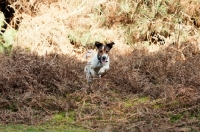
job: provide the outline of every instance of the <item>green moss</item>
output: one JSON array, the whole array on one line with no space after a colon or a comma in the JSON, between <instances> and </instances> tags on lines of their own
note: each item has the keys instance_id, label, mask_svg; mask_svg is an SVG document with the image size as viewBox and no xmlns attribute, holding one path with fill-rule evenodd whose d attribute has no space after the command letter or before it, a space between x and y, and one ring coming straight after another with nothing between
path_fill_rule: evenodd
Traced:
<instances>
[{"instance_id":1,"label":"green moss","mask_svg":"<svg viewBox=\"0 0 200 132\"><path fill-rule=\"evenodd\" d=\"M56 114L55 114L52 119L52 120L57 121L61 121L66 120L65 112L60 113Z\"/></svg>"},{"instance_id":2,"label":"green moss","mask_svg":"<svg viewBox=\"0 0 200 132\"><path fill-rule=\"evenodd\" d=\"M69 123L73 123L75 120L75 112L74 111L71 111L67 112L61 112L54 115L53 116L51 120L47 123L44 124L48 125L49 123L52 124L56 124Z\"/></svg>"},{"instance_id":3,"label":"green moss","mask_svg":"<svg viewBox=\"0 0 200 132\"><path fill-rule=\"evenodd\" d=\"M75 112L74 111L70 111L67 115L67 121L70 122L74 122L75 120Z\"/></svg>"},{"instance_id":4,"label":"green moss","mask_svg":"<svg viewBox=\"0 0 200 132\"><path fill-rule=\"evenodd\" d=\"M175 106L179 105L179 101L175 100L170 103L170 107L177 107Z\"/></svg>"},{"instance_id":5,"label":"green moss","mask_svg":"<svg viewBox=\"0 0 200 132\"><path fill-rule=\"evenodd\" d=\"M172 123L176 123L178 120L182 119L183 115L181 114L173 114L175 115L170 115L170 120Z\"/></svg>"},{"instance_id":6,"label":"green moss","mask_svg":"<svg viewBox=\"0 0 200 132\"><path fill-rule=\"evenodd\" d=\"M136 105L145 103L149 102L149 98L147 97L143 97L139 98L135 98L129 99L125 101L124 102L124 107L126 108Z\"/></svg>"},{"instance_id":7,"label":"green moss","mask_svg":"<svg viewBox=\"0 0 200 132\"><path fill-rule=\"evenodd\" d=\"M153 107L154 109L158 109L163 107L163 104L157 104L153 105Z\"/></svg>"},{"instance_id":8,"label":"green moss","mask_svg":"<svg viewBox=\"0 0 200 132\"><path fill-rule=\"evenodd\" d=\"M138 103L145 103L149 101L149 98L147 97L142 97L138 99Z\"/></svg>"},{"instance_id":9,"label":"green moss","mask_svg":"<svg viewBox=\"0 0 200 132\"><path fill-rule=\"evenodd\" d=\"M132 102L129 100L125 102L124 101L124 106L125 108L129 108L129 107L133 106Z\"/></svg>"}]
</instances>

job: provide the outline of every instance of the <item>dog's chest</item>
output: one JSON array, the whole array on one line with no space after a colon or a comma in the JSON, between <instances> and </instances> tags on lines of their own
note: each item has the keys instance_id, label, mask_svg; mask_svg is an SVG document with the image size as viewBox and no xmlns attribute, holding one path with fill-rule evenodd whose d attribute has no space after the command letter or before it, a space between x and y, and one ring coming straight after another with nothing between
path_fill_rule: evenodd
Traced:
<instances>
[{"instance_id":1,"label":"dog's chest","mask_svg":"<svg viewBox=\"0 0 200 132\"><path fill-rule=\"evenodd\" d=\"M100 68L106 65L106 63L107 63L109 62L103 63L97 62L99 63L95 66Z\"/></svg>"},{"instance_id":2,"label":"dog's chest","mask_svg":"<svg viewBox=\"0 0 200 132\"><path fill-rule=\"evenodd\" d=\"M94 68L94 70L97 74L98 72L102 67L106 65L107 64L103 64L99 62Z\"/></svg>"}]
</instances>

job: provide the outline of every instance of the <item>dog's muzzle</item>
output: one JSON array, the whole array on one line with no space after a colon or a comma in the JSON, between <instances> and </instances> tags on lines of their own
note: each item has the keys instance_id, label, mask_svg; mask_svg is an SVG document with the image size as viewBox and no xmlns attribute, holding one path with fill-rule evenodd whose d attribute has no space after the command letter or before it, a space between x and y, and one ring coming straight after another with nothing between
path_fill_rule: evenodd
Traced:
<instances>
[{"instance_id":1,"label":"dog's muzzle","mask_svg":"<svg viewBox=\"0 0 200 132\"><path fill-rule=\"evenodd\" d=\"M106 62L107 58L108 57L103 56L101 61L104 62Z\"/></svg>"},{"instance_id":2,"label":"dog's muzzle","mask_svg":"<svg viewBox=\"0 0 200 132\"><path fill-rule=\"evenodd\" d=\"M108 56L107 55L103 55L101 58L101 63L105 63L108 62Z\"/></svg>"},{"instance_id":3,"label":"dog's muzzle","mask_svg":"<svg viewBox=\"0 0 200 132\"><path fill-rule=\"evenodd\" d=\"M108 57L104 56L98 56L98 59L100 63L104 63L108 62L107 58L109 57L107 56Z\"/></svg>"}]
</instances>

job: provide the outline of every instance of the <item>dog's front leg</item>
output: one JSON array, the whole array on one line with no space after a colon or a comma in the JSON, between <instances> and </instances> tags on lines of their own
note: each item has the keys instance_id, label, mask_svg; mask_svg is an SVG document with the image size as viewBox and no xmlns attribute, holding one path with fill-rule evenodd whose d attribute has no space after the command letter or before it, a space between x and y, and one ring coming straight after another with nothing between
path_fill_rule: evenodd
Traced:
<instances>
[{"instance_id":1,"label":"dog's front leg","mask_svg":"<svg viewBox=\"0 0 200 132\"><path fill-rule=\"evenodd\" d=\"M103 66L99 71L98 74L101 75L106 72L109 68L109 65L105 65L107 66Z\"/></svg>"}]
</instances>

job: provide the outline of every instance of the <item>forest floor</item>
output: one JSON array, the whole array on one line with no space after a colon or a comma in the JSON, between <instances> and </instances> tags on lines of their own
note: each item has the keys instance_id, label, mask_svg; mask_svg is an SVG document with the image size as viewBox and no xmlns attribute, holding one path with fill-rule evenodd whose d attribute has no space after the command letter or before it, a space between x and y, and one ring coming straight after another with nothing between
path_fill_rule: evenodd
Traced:
<instances>
[{"instance_id":1,"label":"forest floor","mask_svg":"<svg viewBox=\"0 0 200 132\"><path fill-rule=\"evenodd\" d=\"M1 69L0 76L0 131L24 131L28 132L39 131L66 131L75 132L96 131L145 132L149 131L192 132L200 131L200 48L200 34L198 22L186 24L185 22L190 15L186 17L187 10L172 10L173 2L148 1L134 2L129 1L128 5L122 1L115 0L111 1L102 0L94 1L47 1L40 2L36 0L35 4L29 3L25 3L18 1L11 4L15 7L16 12L14 19L20 19L17 30L17 35L14 41L11 52L0 55L0 65ZM111 65L110 69L105 76L94 80L89 88L83 70L86 63L84 56L88 49L94 49L94 41L106 42L115 42L114 48L110 51ZM163 8L157 8L156 12L162 15L166 13L168 17L162 17L154 14L155 20L149 16L155 10L152 6L152 12L144 14L150 10L149 6L159 4ZM129 6L134 6L135 12L129 10ZM192 0L191 5L199 6ZM174 18L175 14L181 18ZM180 19L182 23L174 21ZM149 24L150 18L153 24ZM187 3L181 2L182 6ZM134 16L130 16L131 12ZM120 10L121 12L115 13Z\"/></svg>"}]
</instances>

